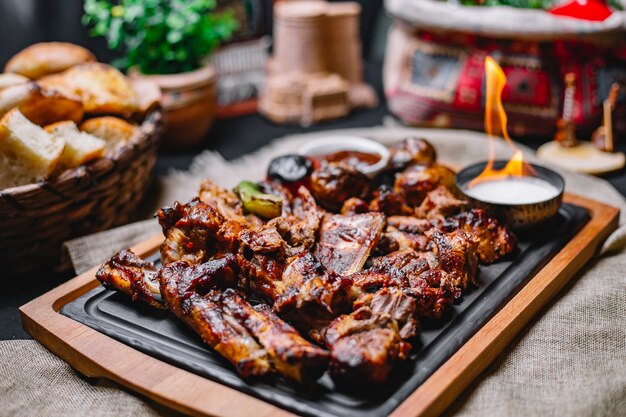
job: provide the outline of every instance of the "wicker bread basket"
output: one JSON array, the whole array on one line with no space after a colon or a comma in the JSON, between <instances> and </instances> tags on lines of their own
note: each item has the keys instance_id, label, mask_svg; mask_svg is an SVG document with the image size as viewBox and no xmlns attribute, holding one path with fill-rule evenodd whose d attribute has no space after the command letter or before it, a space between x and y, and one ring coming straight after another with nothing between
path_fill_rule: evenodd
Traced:
<instances>
[{"instance_id":1,"label":"wicker bread basket","mask_svg":"<svg viewBox=\"0 0 626 417\"><path fill-rule=\"evenodd\" d=\"M149 184L156 159L162 128L162 111L158 109L149 113L131 140L110 157L96 160L90 163L65 172L54 180L0 190L0 265L4 274L21 274L56 266L59 261L62 243L71 238L110 228L130 221Z\"/></svg>"}]
</instances>

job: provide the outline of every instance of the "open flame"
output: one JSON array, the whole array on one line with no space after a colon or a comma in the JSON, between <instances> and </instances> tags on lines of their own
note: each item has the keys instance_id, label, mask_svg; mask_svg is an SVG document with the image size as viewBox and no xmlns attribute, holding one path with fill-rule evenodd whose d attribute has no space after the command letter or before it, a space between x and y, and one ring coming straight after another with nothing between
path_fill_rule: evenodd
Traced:
<instances>
[{"instance_id":1,"label":"open flame","mask_svg":"<svg viewBox=\"0 0 626 417\"><path fill-rule=\"evenodd\" d=\"M487 164L481 174L472 180L468 185L470 187L485 181L501 180L510 177L536 176L535 171L524 159L522 152L516 148L508 134L507 127L507 116L503 107L501 97L503 89L506 83L506 75L502 69L493 58L487 56L485 60L486 84L485 125L485 130L489 137L489 159ZM495 155L494 144L496 134L503 137L514 152L514 153L503 169L494 169L494 163Z\"/></svg>"}]
</instances>

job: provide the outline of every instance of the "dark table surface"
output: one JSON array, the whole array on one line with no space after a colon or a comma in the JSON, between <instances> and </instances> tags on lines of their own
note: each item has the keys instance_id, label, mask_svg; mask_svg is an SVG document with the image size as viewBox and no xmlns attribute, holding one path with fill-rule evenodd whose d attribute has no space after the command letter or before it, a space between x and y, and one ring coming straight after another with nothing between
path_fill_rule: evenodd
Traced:
<instances>
[{"instance_id":1,"label":"dark table surface","mask_svg":"<svg viewBox=\"0 0 626 417\"><path fill-rule=\"evenodd\" d=\"M355 112L344 119L329 122L307 128L295 126L280 126L267 121L257 114L217 121L204 142L202 148L217 151L227 159L233 159L261 148L273 140L289 134L345 128L364 127L380 125L385 117L389 114L383 98L381 76L383 66L379 63L367 63L365 70L366 80L375 87L381 100L377 108ZM58 285L73 276L69 274L57 274L51 272L46 276L27 276L9 283L0 294L0 340L31 338L22 328L19 316L18 307ZM202 150L192 152L169 154L161 154L158 159L156 168L157 174L165 174L169 168L186 169L195 155ZM625 196L626 194L626 171L622 170L604 177ZM522 142L535 149L548 138L538 138ZM619 149L626 152L626 141L621 139Z\"/></svg>"}]
</instances>

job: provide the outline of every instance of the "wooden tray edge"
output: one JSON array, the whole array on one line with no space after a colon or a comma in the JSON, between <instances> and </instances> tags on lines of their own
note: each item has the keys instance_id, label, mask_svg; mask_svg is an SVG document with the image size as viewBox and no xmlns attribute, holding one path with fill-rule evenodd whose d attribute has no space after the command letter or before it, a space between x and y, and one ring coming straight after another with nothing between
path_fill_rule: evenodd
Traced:
<instances>
[{"instance_id":1,"label":"wooden tray edge","mask_svg":"<svg viewBox=\"0 0 626 417\"><path fill-rule=\"evenodd\" d=\"M24 329L43 345L84 375L110 379L164 405L188 414L218 416L286 416L292 414L271 404L153 358L109 337L58 313L60 308L98 285L94 277L97 266L19 308ZM600 245L617 226L619 218L619 209L579 196L566 193L564 201L587 208L591 214L591 219L576 236L449 360L392 412L391 417L435 416L444 411L465 388L501 353L514 337L564 286L596 252ZM144 256L157 250L164 236L158 235L132 248L135 253Z\"/></svg>"}]
</instances>

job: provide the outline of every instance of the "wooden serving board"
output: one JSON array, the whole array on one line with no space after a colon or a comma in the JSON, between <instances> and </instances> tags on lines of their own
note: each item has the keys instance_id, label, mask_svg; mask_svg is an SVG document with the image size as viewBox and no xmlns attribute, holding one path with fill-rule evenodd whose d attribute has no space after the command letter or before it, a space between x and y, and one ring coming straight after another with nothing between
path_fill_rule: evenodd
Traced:
<instances>
[{"instance_id":1,"label":"wooden serving board","mask_svg":"<svg viewBox=\"0 0 626 417\"><path fill-rule=\"evenodd\" d=\"M97 266L89 271L67 282L21 307L20 311L24 329L47 348L64 360L79 372L87 376L108 378L164 405L188 414L206 416L280 416L293 414L280 408L231 388L158 360L59 313L62 307L100 284L95 278ZM547 305L596 252L601 244L618 225L619 209L579 196L566 194L563 201L586 208L590 212L591 220L562 249L465 344L390 414L395 417L424 416L436 416L445 410L480 373L503 351L506 346L541 309ZM157 250L164 237L156 236L132 248L139 256L148 256Z\"/></svg>"}]
</instances>

